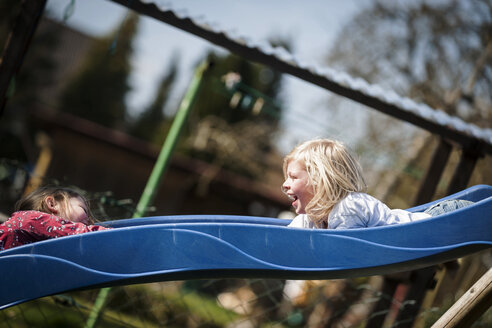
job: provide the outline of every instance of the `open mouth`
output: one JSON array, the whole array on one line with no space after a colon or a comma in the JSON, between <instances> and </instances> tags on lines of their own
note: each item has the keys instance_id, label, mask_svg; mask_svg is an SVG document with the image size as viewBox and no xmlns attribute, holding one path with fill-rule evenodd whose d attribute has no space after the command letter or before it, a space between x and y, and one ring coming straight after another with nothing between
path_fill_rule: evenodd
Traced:
<instances>
[{"instance_id":1,"label":"open mouth","mask_svg":"<svg viewBox=\"0 0 492 328\"><path fill-rule=\"evenodd\" d=\"M294 206L292 207L297 208L297 203L298 197L294 195L289 195L290 200L292 201L291 206Z\"/></svg>"},{"instance_id":2,"label":"open mouth","mask_svg":"<svg viewBox=\"0 0 492 328\"><path fill-rule=\"evenodd\" d=\"M295 201L297 200L297 196L296 196L292 194L287 194L287 196L288 196L290 200Z\"/></svg>"}]
</instances>

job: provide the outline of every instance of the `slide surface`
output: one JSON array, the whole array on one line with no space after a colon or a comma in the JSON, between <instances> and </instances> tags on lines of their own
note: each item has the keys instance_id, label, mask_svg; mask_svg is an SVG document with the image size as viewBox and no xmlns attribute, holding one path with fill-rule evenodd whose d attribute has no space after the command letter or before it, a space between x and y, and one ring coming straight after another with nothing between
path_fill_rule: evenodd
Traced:
<instances>
[{"instance_id":1,"label":"slide surface","mask_svg":"<svg viewBox=\"0 0 492 328\"><path fill-rule=\"evenodd\" d=\"M113 221L104 223L114 229L49 240L22 246L0 252L0 268L2 275L0 290L0 309L37 298L73 290L159 281L234 277L249 278L257 277L295 279L330 279L370 275L412 270L452 260L492 246L492 186L478 185L448 197L472 200L475 204L448 214L412 223L372 228L345 230L312 230L287 228L288 220L241 216L224 216L214 215L153 217ZM408 210L421 211L433 203L428 203Z\"/></svg>"}]
</instances>

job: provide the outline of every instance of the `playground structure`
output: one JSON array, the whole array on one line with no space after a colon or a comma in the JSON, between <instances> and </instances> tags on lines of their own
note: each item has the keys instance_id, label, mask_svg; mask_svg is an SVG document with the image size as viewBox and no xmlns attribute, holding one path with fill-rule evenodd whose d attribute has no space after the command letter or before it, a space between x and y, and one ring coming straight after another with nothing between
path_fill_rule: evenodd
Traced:
<instances>
[{"instance_id":1,"label":"playground structure","mask_svg":"<svg viewBox=\"0 0 492 328\"><path fill-rule=\"evenodd\" d=\"M293 56L283 51L253 44L231 38L222 31L215 31L203 25L198 24L188 17L178 17L172 8L159 8L151 2L139 1L114 1L145 15L150 16L204 38L237 54L251 60L266 64L280 71L293 75L390 115L407 121L436 134L441 136L441 142L435 152L431 166L417 196L416 203L421 204L430 201L450 153L453 144L458 144L462 150L462 156L447 193L454 193L465 188L478 158L486 153L492 153L492 139L490 131L479 129L454 118L449 117L428 107L368 85L365 81L353 79L349 76L328 70L321 70L314 67L299 65ZM25 25L23 30L17 30L19 45L28 43L29 36L36 24L34 19L31 26ZM11 68L13 72L19 62L6 56L4 64L0 66L0 77L8 81L9 75L5 73L5 68ZM34 1L26 5L33 18L40 14L44 6L45 1ZM5 54L16 53L16 47L8 48ZM6 88L0 83L0 89L3 101ZM416 265L404 269L416 269L420 266ZM24 47L17 47L17 51L23 51ZM386 273L382 270L372 273ZM146 202L152 202L150 197Z\"/></svg>"},{"instance_id":2,"label":"playground structure","mask_svg":"<svg viewBox=\"0 0 492 328\"><path fill-rule=\"evenodd\" d=\"M447 198L454 199L464 199L474 201L473 205L438 217L413 223L373 228L344 230L310 230L285 228L289 221L265 218L222 216L187 216L142 218L106 222L113 230L48 240L7 250L0 253L0 267L9 269L5 271L1 286L0 309L33 299L78 289L172 280L238 277L244 278L253 277L291 279L333 279L391 273L421 268L456 259L492 246L492 223L489 219L489 214L492 210L492 186L475 186ZM409 209L413 211L422 211L433 203ZM60 280L60 275L69 275L72 279ZM35 270L25 270L26 267L35 267Z\"/></svg>"}]
</instances>

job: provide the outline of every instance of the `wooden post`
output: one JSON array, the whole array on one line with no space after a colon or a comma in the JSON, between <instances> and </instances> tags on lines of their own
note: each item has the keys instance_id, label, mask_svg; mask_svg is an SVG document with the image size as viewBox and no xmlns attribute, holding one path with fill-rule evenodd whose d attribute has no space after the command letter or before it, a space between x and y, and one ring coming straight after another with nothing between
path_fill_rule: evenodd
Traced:
<instances>
[{"instance_id":1,"label":"wooden post","mask_svg":"<svg viewBox=\"0 0 492 328\"><path fill-rule=\"evenodd\" d=\"M381 327L383 323L391 305L391 300L399 284L406 283L410 284L406 297L406 301L415 301L412 306L400 310L396 320L405 321L401 323L407 327L411 327L414 320L414 316L418 313L424 296L427 290L422 286L427 286L432 283L435 271L435 267L425 268L420 270L412 271L413 282L409 282L408 279L395 279L390 276L385 276L383 288L382 292L388 295L382 295L372 312L372 316L368 321L366 328ZM437 147L434 152L430 166L419 189L414 205L419 205L431 201L448 160L453 146L448 142L441 138ZM389 294L390 300L385 299Z\"/></svg>"},{"instance_id":2,"label":"wooden post","mask_svg":"<svg viewBox=\"0 0 492 328\"><path fill-rule=\"evenodd\" d=\"M403 279L393 279L391 275L386 275L384 279L380 297L374 308L373 308L370 316L366 324L365 328L378 328L382 327L393 303L393 298L395 294L396 289Z\"/></svg>"},{"instance_id":3,"label":"wooden post","mask_svg":"<svg viewBox=\"0 0 492 328\"><path fill-rule=\"evenodd\" d=\"M53 155L50 137L41 131L36 137L36 141L38 146L40 150L36 164L33 172L28 182L24 191L24 195L26 195L37 189L42 183L51 162Z\"/></svg>"},{"instance_id":4,"label":"wooden post","mask_svg":"<svg viewBox=\"0 0 492 328\"><path fill-rule=\"evenodd\" d=\"M442 316L434 324L431 328L443 328L466 327L470 327L486 310L492 306L492 267Z\"/></svg>"},{"instance_id":5,"label":"wooden post","mask_svg":"<svg viewBox=\"0 0 492 328\"><path fill-rule=\"evenodd\" d=\"M412 272L416 279L411 285L405 298L406 303L413 301L413 305L403 309L399 313L396 320L399 328L412 327L419 311L424 297L428 288L432 288L436 267L429 267ZM432 162L423 184L419 192L416 205L431 201L436 187L449 156L452 146L442 139L434 154ZM463 150L460 160L447 191L448 195L459 191L466 188L476 163L480 155L472 150Z\"/></svg>"},{"instance_id":6,"label":"wooden post","mask_svg":"<svg viewBox=\"0 0 492 328\"><path fill-rule=\"evenodd\" d=\"M423 269L412 271L411 284L406 294L404 303L405 305L399 312L395 321L395 325L400 328L409 328L413 327L414 322L420 310L422 302L427 291L435 287L434 277L436 270L436 266L431 266Z\"/></svg>"},{"instance_id":7,"label":"wooden post","mask_svg":"<svg viewBox=\"0 0 492 328\"><path fill-rule=\"evenodd\" d=\"M6 102L7 92L11 82L21 65L30 42L35 31L46 4L46 0L24 0L22 4L22 9L8 38L0 61L0 114L2 113Z\"/></svg>"},{"instance_id":8,"label":"wooden post","mask_svg":"<svg viewBox=\"0 0 492 328\"><path fill-rule=\"evenodd\" d=\"M438 146L434 152L430 166L422 183L418 192L414 205L419 205L431 201L434 194L451 152L452 148L451 144L444 140L445 139L440 139Z\"/></svg>"},{"instance_id":9,"label":"wooden post","mask_svg":"<svg viewBox=\"0 0 492 328\"><path fill-rule=\"evenodd\" d=\"M454 173L447 192L448 195L455 193L463 189L467 186L469 180L472 174L477 161L482 155L466 149L463 149L460 159L459 163Z\"/></svg>"}]
</instances>

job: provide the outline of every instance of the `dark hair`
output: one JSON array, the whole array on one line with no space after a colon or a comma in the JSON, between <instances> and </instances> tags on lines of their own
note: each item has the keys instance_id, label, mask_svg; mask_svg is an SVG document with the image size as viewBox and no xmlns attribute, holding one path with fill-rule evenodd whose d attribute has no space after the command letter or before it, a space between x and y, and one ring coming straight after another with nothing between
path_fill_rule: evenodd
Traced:
<instances>
[{"instance_id":1,"label":"dark hair","mask_svg":"<svg viewBox=\"0 0 492 328\"><path fill-rule=\"evenodd\" d=\"M89 203L85 197L80 193L72 189L64 187L54 186L45 186L39 188L35 190L29 194L21 198L15 205L15 211L21 211L32 210L50 213L50 211L47 206L45 199L50 196L54 198L58 202L62 203L64 209L68 209L68 202L70 198L77 197L84 201L87 206L87 211L90 208ZM91 222L92 220L92 216L90 212L88 214Z\"/></svg>"}]
</instances>

